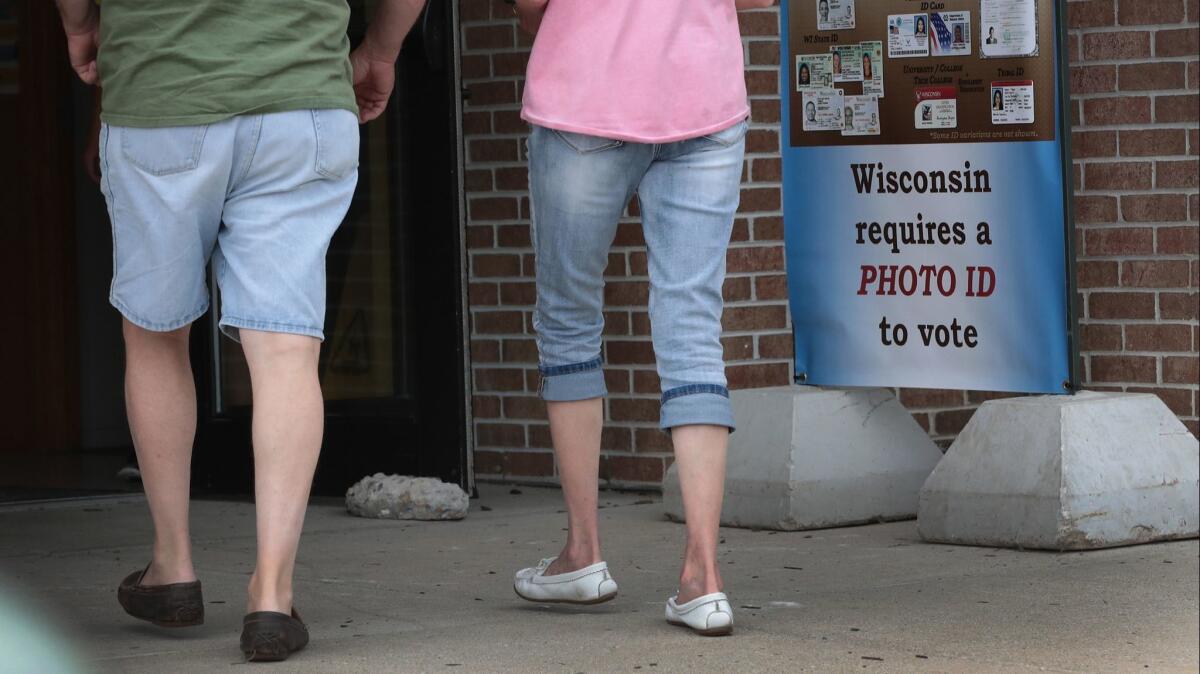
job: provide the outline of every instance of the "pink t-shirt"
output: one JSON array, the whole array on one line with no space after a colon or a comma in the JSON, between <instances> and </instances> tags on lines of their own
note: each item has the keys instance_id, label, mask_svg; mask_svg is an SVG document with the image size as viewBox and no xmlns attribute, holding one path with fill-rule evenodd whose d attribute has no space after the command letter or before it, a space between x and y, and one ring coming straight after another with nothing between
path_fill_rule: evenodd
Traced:
<instances>
[{"instance_id":1,"label":"pink t-shirt","mask_svg":"<svg viewBox=\"0 0 1200 674\"><path fill-rule=\"evenodd\" d=\"M533 46L525 86L522 116L527 122L555 129L641 143L666 143L721 131L750 115L744 79L744 63L735 0L550 0Z\"/></svg>"}]
</instances>

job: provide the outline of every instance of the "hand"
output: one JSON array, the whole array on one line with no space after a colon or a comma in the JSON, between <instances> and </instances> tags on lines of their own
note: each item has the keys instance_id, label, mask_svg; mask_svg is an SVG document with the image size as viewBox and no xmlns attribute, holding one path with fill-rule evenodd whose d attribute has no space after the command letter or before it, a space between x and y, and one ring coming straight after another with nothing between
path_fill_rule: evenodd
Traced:
<instances>
[{"instance_id":1,"label":"hand","mask_svg":"<svg viewBox=\"0 0 1200 674\"><path fill-rule=\"evenodd\" d=\"M374 57L368 46L364 44L352 52L350 56L353 72L353 86L358 107L360 124L364 124L380 116L385 109L394 87L395 79L395 61Z\"/></svg>"},{"instance_id":2,"label":"hand","mask_svg":"<svg viewBox=\"0 0 1200 674\"><path fill-rule=\"evenodd\" d=\"M99 37L99 20L92 20L74 32L67 30L66 35L69 59L71 66L82 81L87 84L94 85L98 83L98 73L96 59Z\"/></svg>"},{"instance_id":3,"label":"hand","mask_svg":"<svg viewBox=\"0 0 1200 674\"><path fill-rule=\"evenodd\" d=\"M84 170L87 175L95 184L99 185L101 181L101 170L99 158L99 142L98 133L91 133L88 138L84 149L81 158Z\"/></svg>"}]
</instances>

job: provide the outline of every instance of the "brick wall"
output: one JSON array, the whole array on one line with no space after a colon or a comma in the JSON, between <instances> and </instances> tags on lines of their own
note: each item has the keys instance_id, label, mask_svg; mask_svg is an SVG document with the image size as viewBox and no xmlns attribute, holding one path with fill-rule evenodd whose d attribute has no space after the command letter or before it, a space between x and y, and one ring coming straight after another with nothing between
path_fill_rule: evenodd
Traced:
<instances>
[{"instance_id":1,"label":"brick wall","mask_svg":"<svg viewBox=\"0 0 1200 674\"><path fill-rule=\"evenodd\" d=\"M1072 0L1069 4L1072 106L1076 167L1083 376L1087 388L1156 392L1197 433L1197 252L1197 75L1197 0ZM527 129L519 117L521 86L530 40L516 29L509 6L499 0L461 0L464 85L469 93L464 118L477 476L481 479L553 480L554 466L543 404L537 397L537 359L531 324L534 297L524 140ZM791 381L791 343L786 302L780 188L777 10L741 14L752 113L740 211L729 250L724 343L731 389L777 385ZM635 203L620 226L607 271L605 362L608 387L602 480L619 485L657 485L668 463L671 448L657 428L658 394L645 302L648 283ZM903 389L899 396L915 417L942 445L948 444L990 393Z\"/></svg>"}]
</instances>

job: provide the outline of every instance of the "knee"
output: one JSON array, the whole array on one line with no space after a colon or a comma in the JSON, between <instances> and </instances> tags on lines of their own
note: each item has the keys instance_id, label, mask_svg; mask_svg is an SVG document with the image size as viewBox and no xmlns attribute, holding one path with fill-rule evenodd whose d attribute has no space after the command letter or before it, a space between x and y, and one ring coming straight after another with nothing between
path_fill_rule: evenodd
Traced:
<instances>
[{"instance_id":1,"label":"knee","mask_svg":"<svg viewBox=\"0 0 1200 674\"><path fill-rule=\"evenodd\" d=\"M171 350L186 354L189 348L190 325L168 331L152 331L134 324L126 319L123 323L123 337L128 351L136 351L142 349Z\"/></svg>"},{"instance_id":2,"label":"knee","mask_svg":"<svg viewBox=\"0 0 1200 674\"><path fill-rule=\"evenodd\" d=\"M291 334L264 332L242 329L239 333L248 364L253 369L277 366L296 367L315 367L319 358L320 340L307 336Z\"/></svg>"}]
</instances>

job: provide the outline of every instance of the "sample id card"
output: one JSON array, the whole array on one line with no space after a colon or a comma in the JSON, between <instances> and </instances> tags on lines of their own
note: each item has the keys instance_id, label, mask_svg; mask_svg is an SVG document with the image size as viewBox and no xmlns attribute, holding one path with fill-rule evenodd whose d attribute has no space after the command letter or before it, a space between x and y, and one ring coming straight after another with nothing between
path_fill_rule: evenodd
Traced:
<instances>
[{"instance_id":1,"label":"sample id card","mask_svg":"<svg viewBox=\"0 0 1200 674\"><path fill-rule=\"evenodd\" d=\"M1034 122L1034 81L1001 81L993 82L990 89L991 93L991 107L992 123L997 125L1010 124L1029 124Z\"/></svg>"},{"instance_id":2,"label":"sample id card","mask_svg":"<svg viewBox=\"0 0 1200 674\"><path fill-rule=\"evenodd\" d=\"M971 54L971 44L970 11L958 11L956 12L933 12L929 14L929 23L932 32L930 38L930 50L933 55L948 56L965 56Z\"/></svg>"},{"instance_id":3,"label":"sample id card","mask_svg":"<svg viewBox=\"0 0 1200 674\"><path fill-rule=\"evenodd\" d=\"M878 97L874 95L845 95L844 100L844 124L842 132L844 136L880 135L880 126L878 102Z\"/></svg>"},{"instance_id":4,"label":"sample id card","mask_svg":"<svg viewBox=\"0 0 1200 674\"><path fill-rule=\"evenodd\" d=\"M928 18L926 14L902 14L900 15L889 15L887 24L888 40L888 58L900 58L923 57L929 55Z\"/></svg>"},{"instance_id":5,"label":"sample id card","mask_svg":"<svg viewBox=\"0 0 1200 674\"><path fill-rule=\"evenodd\" d=\"M834 82L853 82L862 81L863 75L862 51L860 45L856 44L840 45L830 47L832 58L832 74Z\"/></svg>"},{"instance_id":6,"label":"sample id card","mask_svg":"<svg viewBox=\"0 0 1200 674\"><path fill-rule=\"evenodd\" d=\"M957 127L957 89L952 86L926 86L915 88L916 106L914 112L914 124L916 129L944 129Z\"/></svg>"},{"instance_id":7,"label":"sample id card","mask_svg":"<svg viewBox=\"0 0 1200 674\"><path fill-rule=\"evenodd\" d=\"M822 90L807 90L802 93L803 117L802 127L804 131L841 131L843 127L844 94L840 89L824 89Z\"/></svg>"},{"instance_id":8,"label":"sample id card","mask_svg":"<svg viewBox=\"0 0 1200 674\"><path fill-rule=\"evenodd\" d=\"M981 36L981 56L986 57L1019 57L1032 56L1038 54L1037 13L1037 0L981 0L980 22Z\"/></svg>"},{"instance_id":9,"label":"sample id card","mask_svg":"<svg viewBox=\"0 0 1200 674\"><path fill-rule=\"evenodd\" d=\"M863 93L875 95L880 98L884 98L883 61L883 43L879 41L868 41L860 43L862 54L862 71Z\"/></svg>"},{"instance_id":10,"label":"sample id card","mask_svg":"<svg viewBox=\"0 0 1200 674\"><path fill-rule=\"evenodd\" d=\"M854 14L855 0L815 0L816 5L818 30L823 31L849 29L855 28L855 18Z\"/></svg>"},{"instance_id":11,"label":"sample id card","mask_svg":"<svg viewBox=\"0 0 1200 674\"><path fill-rule=\"evenodd\" d=\"M796 90L801 91L831 88L833 83L833 55L829 53L796 55Z\"/></svg>"}]
</instances>

